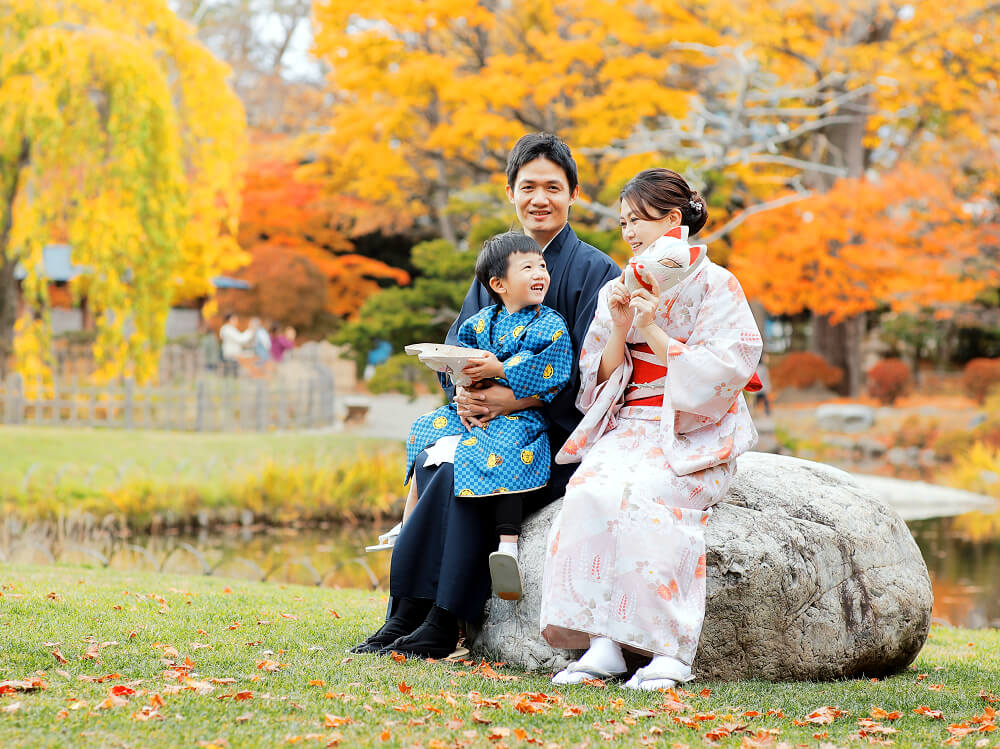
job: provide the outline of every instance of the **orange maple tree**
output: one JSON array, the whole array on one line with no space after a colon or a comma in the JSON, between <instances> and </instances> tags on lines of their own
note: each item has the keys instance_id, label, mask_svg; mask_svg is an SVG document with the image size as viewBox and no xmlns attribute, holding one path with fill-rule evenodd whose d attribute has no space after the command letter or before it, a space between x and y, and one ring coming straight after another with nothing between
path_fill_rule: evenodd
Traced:
<instances>
[{"instance_id":1,"label":"orange maple tree","mask_svg":"<svg viewBox=\"0 0 1000 749\"><path fill-rule=\"evenodd\" d=\"M352 229L373 230L367 223L358 228L354 221L358 206L341 204L340 199L324 192L319 184L296 177L298 164L270 140L259 137L255 140L258 158L252 162L247 174L239 236L240 245L253 257L251 263L235 275L252 283L268 285L283 273L290 273L296 294L317 293L312 283L299 283L316 272L325 280L321 304L317 307L315 298L298 297L303 307L294 317L302 317L308 309L317 308L339 318L355 318L363 301L387 282L405 285L411 280L408 273L376 259L351 252L353 245L348 235ZM220 307L228 304L232 309L250 314L254 312L272 319L293 324L292 318L276 312L285 309L284 303L271 303L269 294L250 293L243 301L236 301L237 293L220 295ZM290 266L283 271L270 267L271 263Z\"/></svg>"},{"instance_id":2,"label":"orange maple tree","mask_svg":"<svg viewBox=\"0 0 1000 749\"><path fill-rule=\"evenodd\" d=\"M886 304L896 311L912 312L926 306L934 308L938 317L947 317L956 304L972 300L980 291L1000 282L996 255L1000 244L1000 227L990 215L976 215L976 200L956 194L945 174L903 166L882 178L839 179L828 192L751 217L733 234L733 253L729 262L748 295L761 301L771 314L793 314L807 309L838 322Z\"/></svg>"}]
</instances>

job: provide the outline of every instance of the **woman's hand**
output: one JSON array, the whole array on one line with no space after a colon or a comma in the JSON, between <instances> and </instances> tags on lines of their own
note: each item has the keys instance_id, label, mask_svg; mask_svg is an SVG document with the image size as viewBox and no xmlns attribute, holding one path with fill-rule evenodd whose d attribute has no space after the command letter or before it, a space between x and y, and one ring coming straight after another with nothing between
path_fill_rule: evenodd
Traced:
<instances>
[{"instance_id":1,"label":"woman's hand","mask_svg":"<svg viewBox=\"0 0 1000 749\"><path fill-rule=\"evenodd\" d=\"M608 299L609 309L613 325L617 328L626 330L633 324L634 311L630 306L630 302L631 298L627 288L620 278L611 285Z\"/></svg>"},{"instance_id":2,"label":"woman's hand","mask_svg":"<svg viewBox=\"0 0 1000 749\"><path fill-rule=\"evenodd\" d=\"M656 310L659 305L660 286L656 279L640 265L638 268L644 279L651 287L651 291L641 288L632 293L629 303L630 308L634 314L633 321L636 328L641 330L654 324Z\"/></svg>"},{"instance_id":3,"label":"woman's hand","mask_svg":"<svg viewBox=\"0 0 1000 749\"><path fill-rule=\"evenodd\" d=\"M469 376L475 381L504 376L504 372L503 365L492 352L486 352L482 355L475 358L470 358L466 366L462 369L462 373Z\"/></svg>"}]
</instances>

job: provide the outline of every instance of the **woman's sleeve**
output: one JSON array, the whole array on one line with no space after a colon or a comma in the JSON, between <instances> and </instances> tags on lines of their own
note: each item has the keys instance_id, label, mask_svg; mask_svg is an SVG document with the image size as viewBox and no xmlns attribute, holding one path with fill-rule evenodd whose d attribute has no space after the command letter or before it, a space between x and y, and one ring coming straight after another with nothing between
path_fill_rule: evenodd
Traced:
<instances>
[{"instance_id":1,"label":"woman's sleeve","mask_svg":"<svg viewBox=\"0 0 1000 749\"><path fill-rule=\"evenodd\" d=\"M697 414L717 421L725 415L756 370L762 349L762 339L743 291L735 277L723 270L724 276L710 281L711 288L700 306L691 335L686 342L670 338L667 349L668 380L672 405L675 410Z\"/></svg>"},{"instance_id":2,"label":"woman's sleeve","mask_svg":"<svg viewBox=\"0 0 1000 749\"><path fill-rule=\"evenodd\" d=\"M522 345L516 353L504 362L504 377L511 388L516 398L534 397L546 403L550 402L571 379L573 367L573 356L572 343L568 329L561 315L551 310L545 317L526 328Z\"/></svg>"},{"instance_id":3,"label":"woman's sleeve","mask_svg":"<svg viewBox=\"0 0 1000 749\"><path fill-rule=\"evenodd\" d=\"M608 301L611 283L608 283L600 290L594 316L586 335L580 352L579 361L581 383L576 403L578 409L584 413L588 412L598 400L610 383L627 382L631 372L631 362L626 350L624 360L605 382L598 384L598 372L605 347L613 331L613 323L611 319Z\"/></svg>"}]
</instances>

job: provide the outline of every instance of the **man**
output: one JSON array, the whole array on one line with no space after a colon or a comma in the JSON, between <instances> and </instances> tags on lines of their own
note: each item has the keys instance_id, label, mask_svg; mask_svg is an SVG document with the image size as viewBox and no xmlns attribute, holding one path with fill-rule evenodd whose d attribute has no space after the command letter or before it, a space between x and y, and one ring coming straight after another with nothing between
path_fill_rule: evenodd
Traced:
<instances>
[{"instance_id":1,"label":"man","mask_svg":"<svg viewBox=\"0 0 1000 749\"><path fill-rule=\"evenodd\" d=\"M478 621L490 591L488 556L497 547L491 504L455 498L453 494L454 465L449 461L427 466L425 450L416 459L414 474L420 499L404 523L393 549L390 577L391 613L381 629L355 648L355 652L401 652L418 657L443 657L452 652L457 641L459 620ZM581 418L574 404L579 385L578 352L594 314L599 289L621 271L607 255L578 239L568 223L569 210L579 195L576 164L567 145L553 135L541 133L522 136L508 156L506 190L526 234L536 240L543 250L551 281L543 303L559 312L567 322L574 348L574 367L569 384L549 404L530 398L518 401L510 389L496 384L473 390L446 389L462 416L483 423L524 408L542 407L551 423L549 437L554 455ZM548 487L523 496L524 511L527 515L561 496L574 467L553 464ZM445 341L456 345L458 329L465 320L493 302L486 287L474 280L460 312Z\"/></svg>"}]
</instances>

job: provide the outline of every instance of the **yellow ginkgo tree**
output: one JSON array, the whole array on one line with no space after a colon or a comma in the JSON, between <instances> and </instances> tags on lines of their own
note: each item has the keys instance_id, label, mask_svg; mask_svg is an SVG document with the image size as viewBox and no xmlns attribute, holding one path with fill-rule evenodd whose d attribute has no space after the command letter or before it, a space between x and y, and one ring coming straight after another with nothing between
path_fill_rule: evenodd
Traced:
<instances>
[{"instance_id":1,"label":"yellow ginkgo tree","mask_svg":"<svg viewBox=\"0 0 1000 749\"><path fill-rule=\"evenodd\" d=\"M42 265L42 247L57 240L71 245L73 263L85 271L74 283L83 285L98 330L94 350L98 379L127 375L143 382L154 377L171 301L210 294L212 276L244 261L235 239L245 147L244 110L227 84L228 69L199 43L193 29L170 12L164 0L51 0L4 0L0 5L0 368L14 349L18 368L27 374L47 376L48 340L48 293ZM14 268L18 263L27 271L21 288L26 312L17 319Z\"/></svg>"}]
</instances>

